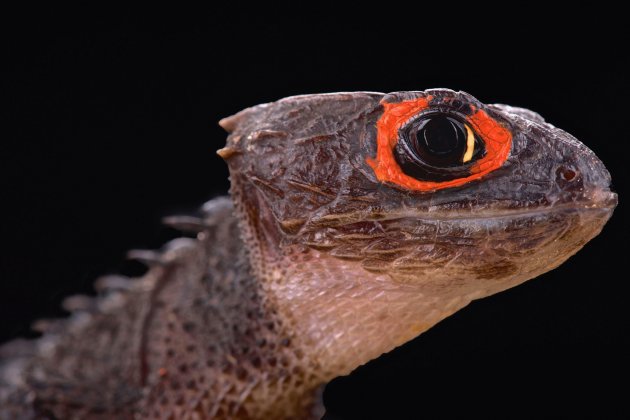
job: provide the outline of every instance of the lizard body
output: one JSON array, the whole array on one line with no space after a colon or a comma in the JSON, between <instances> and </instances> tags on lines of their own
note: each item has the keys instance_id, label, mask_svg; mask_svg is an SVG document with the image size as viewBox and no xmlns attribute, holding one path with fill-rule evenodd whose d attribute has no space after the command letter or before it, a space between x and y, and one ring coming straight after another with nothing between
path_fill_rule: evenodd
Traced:
<instances>
[{"instance_id":1,"label":"lizard body","mask_svg":"<svg viewBox=\"0 0 630 420\"><path fill-rule=\"evenodd\" d=\"M218 152L227 162L231 173L231 200L222 197L205 204L202 218L173 218L170 223L195 232L196 238L172 241L161 253L136 254L152 266L141 279L106 278L97 283L103 295L96 299L70 298L66 306L74 311L70 319L46 325L44 336L34 342L16 341L0 349L0 418L299 418L321 414L316 395L325 383L406 342L472 301L514 286L558 266L600 232L616 205L616 195L610 192L608 171L592 152L568 134L544 122L537 113L504 105L484 105L466 93L440 89L421 92L376 93L364 92L298 96L250 108L220 122L230 134L226 146Z\"/></svg>"}]
</instances>

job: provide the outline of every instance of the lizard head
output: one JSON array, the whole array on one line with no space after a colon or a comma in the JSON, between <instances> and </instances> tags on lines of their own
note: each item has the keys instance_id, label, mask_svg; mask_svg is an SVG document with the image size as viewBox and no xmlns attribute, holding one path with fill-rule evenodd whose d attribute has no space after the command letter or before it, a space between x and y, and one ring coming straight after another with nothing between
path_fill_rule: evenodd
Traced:
<instances>
[{"instance_id":1,"label":"lizard head","mask_svg":"<svg viewBox=\"0 0 630 420\"><path fill-rule=\"evenodd\" d=\"M253 268L271 286L289 317L317 317L305 328L317 337L340 328L322 326L326 323L345 323L344 335L351 341L353 324L373 325L382 337L386 328L393 330L390 342L371 353L379 353L403 342L475 299L509 288L558 266L600 232L616 205L616 195L610 191L610 176L601 161L585 146L569 134L548 124L535 112L504 105L485 105L466 93L439 89L418 92L374 93L363 92L297 96L250 108L220 122L230 133L226 147L218 153L229 162L234 203L243 220L242 233L255 248L251 255ZM330 321L316 310L323 300L349 309L330 310ZM377 319L397 317L401 330ZM347 321L346 312L357 320Z\"/></svg>"}]
</instances>

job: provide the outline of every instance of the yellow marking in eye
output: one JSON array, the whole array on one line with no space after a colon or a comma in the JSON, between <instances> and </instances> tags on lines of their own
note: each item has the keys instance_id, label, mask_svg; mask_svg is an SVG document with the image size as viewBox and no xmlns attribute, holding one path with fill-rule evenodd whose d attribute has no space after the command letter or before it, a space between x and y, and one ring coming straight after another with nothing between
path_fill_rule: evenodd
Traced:
<instances>
[{"instance_id":1,"label":"yellow marking in eye","mask_svg":"<svg viewBox=\"0 0 630 420\"><path fill-rule=\"evenodd\" d=\"M466 151L463 157L463 163L470 161L472 158L474 150L474 134L470 127L466 124L464 124L465 127L467 132L467 136Z\"/></svg>"}]
</instances>

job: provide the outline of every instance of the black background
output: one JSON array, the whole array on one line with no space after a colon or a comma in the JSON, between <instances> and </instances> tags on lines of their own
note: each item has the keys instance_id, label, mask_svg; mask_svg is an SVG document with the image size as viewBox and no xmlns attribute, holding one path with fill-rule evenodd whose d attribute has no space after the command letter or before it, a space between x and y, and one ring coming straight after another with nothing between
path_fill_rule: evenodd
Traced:
<instances>
[{"instance_id":1,"label":"black background","mask_svg":"<svg viewBox=\"0 0 630 420\"><path fill-rule=\"evenodd\" d=\"M354 90L393 91L444 87L465 90L484 102L499 102L532 108L591 147L608 166L621 203L603 233L560 268L505 293L474 303L410 343L332 383L323 395L331 418L380 417L378 413L407 412L410 417L495 416L503 418L554 415L573 417L630 415L627 398L630 353L627 267L628 132L628 80L627 51L614 48L624 33L612 23L595 38L587 26L579 25L541 36L540 29L554 25L552 18L533 19L519 36L513 28L455 26L450 20L401 22L332 17L322 14L280 19L215 11L174 16L167 12L156 16L83 14L79 19L63 12L4 16L12 24L3 39L3 123L0 157L0 342L18 336L34 336L28 325L37 318L62 316L61 299L75 293L90 293L93 280L104 273L140 274L143 268L123 258L129 248L155 248L176 234L158 223L162 216L190 211L206 200L227 193L227 169L215 153L226 137L215 121L248 106L294 94Z\"/></svg>"}]
</instances>

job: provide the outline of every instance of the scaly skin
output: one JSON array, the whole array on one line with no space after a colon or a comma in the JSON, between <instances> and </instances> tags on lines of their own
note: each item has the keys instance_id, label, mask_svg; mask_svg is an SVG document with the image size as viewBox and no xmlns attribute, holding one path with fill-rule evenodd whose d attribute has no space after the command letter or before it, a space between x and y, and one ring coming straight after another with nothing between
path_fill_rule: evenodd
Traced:
<instances>
[{"instance_id":1,"label":"scaly skin","mask_svg":"<svg viewBox=\"0 0 630 420\"><path fill-rule=\"evenodd\" d=\"M34 342L16 341L0 349L0 418L304 418L322 413L316 396L326 382L408 341L474 300L510 288L558 266L600 232L616 205L616 196L609 191L610 175L595 155L570 135L550 125L532 111L500 105L484 105L468 95L443 89L423 92L379 93L352 93L300 96L250 108L220 122L230 134L225 148L218 152L230 165L232 202L224 198L207 203L201 219L173 218L170 223L197 233L196 239L182 239L169 244L162 253L137 254L152 266L141 279L105 278L96 283L102 295L96 299L70 298L65 306L74 311L69 320L39 324L46 334ZM513 135L509 156L499 169L461 186L421 192L378 180L368 161L376 155L376 122L383 113L383 104L427 97L439 99L442 110L470 108L483 110Z\"/></svg>"}]
</instances>

